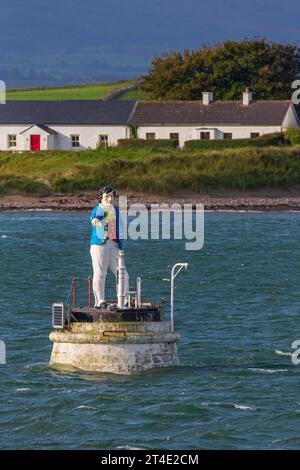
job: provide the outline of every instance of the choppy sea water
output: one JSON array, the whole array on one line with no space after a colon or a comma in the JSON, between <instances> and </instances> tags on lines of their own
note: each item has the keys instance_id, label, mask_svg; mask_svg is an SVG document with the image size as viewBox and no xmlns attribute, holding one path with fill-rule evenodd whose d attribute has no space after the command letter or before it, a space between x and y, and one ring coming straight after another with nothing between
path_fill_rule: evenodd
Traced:
<instances>
[{"instance_id":1,"label":"choppy sea water","mask_svg":"<svg viewBox=\"0 0 300 470\"><path fill-rule=\"evenodd\" d=\"M79 285L79 304L85 304L87 296L87 277L91 273L88 213L13 212L0 214L0 340L5 341L7 349L7 364L0 367L0 449L300 449L300 367L291 363L291 343L300 337L300 213L210 213L205 215L205 245L201 251L185 251L183 241L127 241L126 262L132 281L137 275L142 275L143 297L158 300L169 295L169 278L171 266L177 261L187 261L190 268L176 279L175 302L175 326L182 336L178 346L180 367L155 370L133 377L99 374L58 372L48 367L52 344L48 338L51 327L51 305L53 301L66 300L72 277L76 272ZM107 281L110 294L114 294L114 280L110 274Z\"/></svg>"}]
</instances>

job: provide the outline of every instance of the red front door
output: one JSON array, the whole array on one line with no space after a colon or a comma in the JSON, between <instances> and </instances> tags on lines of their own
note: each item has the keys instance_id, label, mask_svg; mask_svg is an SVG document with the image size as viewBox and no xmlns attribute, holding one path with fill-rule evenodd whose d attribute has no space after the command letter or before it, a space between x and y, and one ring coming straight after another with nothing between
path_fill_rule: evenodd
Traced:
<instances>
[{"instance_id":1,"label":"red front door","mask_svg":"<svg viewBox=\"0 0 300 470\"><path fill-rule=\"evenodd\" d=\"M31 149L32 151L36 151L40 150L40 135L31 135L30 138Z\"/></svg>"}]
</instances>

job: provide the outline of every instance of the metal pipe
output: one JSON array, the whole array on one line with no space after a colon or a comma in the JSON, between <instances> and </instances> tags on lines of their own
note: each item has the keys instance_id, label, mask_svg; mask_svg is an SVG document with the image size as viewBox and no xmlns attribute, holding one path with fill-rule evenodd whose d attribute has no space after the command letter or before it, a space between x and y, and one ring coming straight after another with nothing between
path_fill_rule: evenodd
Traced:
<instances>
[{"instance_id":1,"label":"metal pipe","mask_svg":"<svg viewBox=\"0 0 300 470\"><path fill-rule=\"evenodd\" d=\"M75 308L76 306L76 277L73 277L72 282L72 308Z\"/></svg>"},{"instance_id":2,"label":"metal pipe","mask_svg":"<svg viewBox=\"0 0 300 470\"><path fill-rule=\"evenodd\" d=\"M171 320L170 318L171 326L171 330L173 333L174 329L174 281L176 277L183 268L187 269L188 267L188 263L176 263L173 267L171 273L171 297L170 301L171 309ZM177 268L179 269L176 270L176 267Z\"/></svg>"},{"instance_id":3,"label":"metal pipe","mask_svg":"<svg viewBox=\"0 0 300 470\"><path fill-rule=\"evenodd\" d=\"M141 307L141 278L139 277L137 277L136 284L136 307L139 308Z\"/></svg>"},{"instance_id":4,"label":"metal pipe","mask_svg":"<svg viewBox=\"0 0 300 470\"><path fill-rule=\"evenodd\" d=\"M124 254L124 250L119 250L118 260L117 275L117 287L118 307L120 308L124 308L125 298L125 265Z\"/></svg>"},{"instance_id":5,"label":"metal pipe","mask_svg":"<svg viewBox=\"0 0 300 470\"><path fill-rule=\"evenodd\" d=\"M70 330L71 318L70 308L68 304L67 309L68 313L67 317L68 321L68 330Z\"/></svg>"},{"instance_id":6,"label":"metal pipe","mask_svg":"<svg viewBox=\"0 0 300 470\"><path fill-rule=\"evenodd\" d=\"M89 276L88 281L88 307L91 308L92 306L92 278L93 277Z\"/></svg>"}]
</instances>

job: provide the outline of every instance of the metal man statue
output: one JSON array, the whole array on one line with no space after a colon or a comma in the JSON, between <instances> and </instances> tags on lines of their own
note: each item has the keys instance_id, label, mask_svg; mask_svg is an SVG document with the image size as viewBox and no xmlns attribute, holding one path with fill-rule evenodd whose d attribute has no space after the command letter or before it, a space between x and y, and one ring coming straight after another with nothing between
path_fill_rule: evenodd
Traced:
<instances>
[{"instance_id":1,"label":"metal man statue","mask_svg":"<svg viewBox=\"0 0 300 470\"><path fill-rule=\"evenodd\" d=\"M93 290L96 308L107 308L107 303L105 300L105 284L108 266L117 279L118 252L122 247L122 241L120 238L120 217L119 208L113 204L116 194L115 190L110 186L106 186L100 189L99 196L99 204L93 210L90 217L90 221L92 225L92 233L90 241L90 251L93 267ZM125 292L129 290L129 277L127 271L125 271Z\"/></svg>"}]
</instances>

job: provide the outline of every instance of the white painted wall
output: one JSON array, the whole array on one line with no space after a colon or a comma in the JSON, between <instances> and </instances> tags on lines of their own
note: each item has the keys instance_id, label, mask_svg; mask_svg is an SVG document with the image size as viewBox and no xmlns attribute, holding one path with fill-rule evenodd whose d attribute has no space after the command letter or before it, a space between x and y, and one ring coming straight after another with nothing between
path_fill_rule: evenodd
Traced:
<instances>
[{"instance_id":1,"label":"white painted wall","mask_svg":"<svg viewBox=\"0 0 300 470\"><path fill-rule=\"evenodd\" d=\"M118 139L128 138L129 134L129 130L128 126L97 126L87 125L75 126L49 125L49 127L57 132L56 139L56 149L65 150L79 150L91 148L92 149L96 148L99 142L99 134L108 135L108 146L114 146L118 144ZM71 147L71 139L70 137L72 134L80 136L80 147L75 148Z\"/></svg>"},{"instance_id":2,"label":"white painted wall","mask_svg":"<svg viewBox=\"0 0 300 470\"><path fill-rule=\"evenodd\" d=\"M24 136L19 134L28 127L30 127L28 125L24 126L16 125L0 125L0 150L23 150L24 142ZM16 147L8 148L8 135L11 134L16 134L17 138L17 145Z\"/></svg>"},{"instance_id":3,"label":"white painted wall","mask_svg":"<svg viewBox=\"0 0 300 470\"><path fill-rule=\"evenodd\" d=\"M84 125L80 126L60 125L52 125L47 123L46 125L57 132L57 135L51 135L36 126L33 127L26 132L22 134L21 133L33 124L21 125L0 125L0 150L22 151L26 150L30 150L30 135L35 135L39 134L41 137L41 150L53 149L64 150L79 150L91 148L96 148L98 144L100 134L108 135L108 145L117 145L118 139L126 138L130 135L128 126L94 126ZM17 147L8 148L8 134L17 134ZM75 148L71 147L71 134L80 135L80 147Z\"/></svg>"},{"instance_id":4,"label":"white painted wall","mask_svg":"<svg viewBox=\"0 0 300 470\"><path fill-rule=\"evenodd\" d=\"M196 126L192 127L186 126L169 126L140 126L138 129L138 137L146 140L146 133L155 133L155 139L170 139L170 133L179 133L179 143L180 147L183 147L185 141L197 139L200 139L200 131L211 133L210 139L223 139L223 133L232 133L232 139L245 138L250 138L251 132L257 132L261 135L275 132L279 132L282 130L281 126L218 126L217 129L214 127Z\"/></svg>"}]
</instances>

